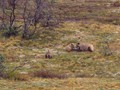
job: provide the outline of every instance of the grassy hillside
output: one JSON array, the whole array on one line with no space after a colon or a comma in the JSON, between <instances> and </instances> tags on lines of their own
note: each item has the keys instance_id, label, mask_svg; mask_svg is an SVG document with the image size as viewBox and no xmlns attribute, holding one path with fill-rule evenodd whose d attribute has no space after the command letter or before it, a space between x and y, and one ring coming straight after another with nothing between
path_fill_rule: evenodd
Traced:
<instances>
[{"instance_id":1,"label":"grassy hillside","mask_svg":"<svg viewBox=\"0 0 120 90\"><path fill-rule=\"evenodd\" d=\"M0 86L1 90L59 90L64 90L62 89L69 90L120 90L120 25L119 27L120 22L119 17L120 17L120 13L116 11L119 7L117 7L111 2L92 0L94 1L87 0L87 2L80 2L80 0L59 0L55 3L54 12L57 18L59 18L60 22L59 26L52 30L47 30L43 28L38 28L40 29L35 38L28 40L23 40L20 36L14 37L6 38L1 35L0 38L0 53L5 59L4 65L8 73L9 79L0 78ZM90 43L93 44L95 48L95 52L67 52L64 50L65 46L71 43L76 43L78 42ZM53 57L52 59L44 59L44 55L47 49L50 49L51 53L52 53ZM16 68L15 73L10 71ZM19 68L20 64L22 67Z\"/></svg>"},{"instance_id":2,"label":"grassy hillside","mask_svg":"<svg viewBox=\"0 0 120 90\"><path fill-rule=\"evenodd\" d=\"M82 2L86 0L67 0L64 1L60 0L61 2L62 3L58 5L58 3L55 8L59 10L56 10L56 12L58 15L59 17L60 15L60 19L65 20L90 20L90 19L99 21L100 22L105 23L120 24L119 15L120 17L120 12L119 8L120 4L119 2L115 2L117 3L110 1L112 0L107 1L107 0L87 0L85 1L87 2Z\"/></svg>"}]
</instances>

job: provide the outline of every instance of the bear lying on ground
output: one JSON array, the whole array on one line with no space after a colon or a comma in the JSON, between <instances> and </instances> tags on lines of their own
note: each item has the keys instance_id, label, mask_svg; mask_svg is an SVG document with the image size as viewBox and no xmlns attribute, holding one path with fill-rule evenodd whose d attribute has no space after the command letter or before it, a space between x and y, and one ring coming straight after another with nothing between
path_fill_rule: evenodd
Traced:
<instances>
[{"instance_id":1,"label":"bear lying on ground","mask_svg":"<svg viewBox=\"0 0 120 90\"><path fill-rule=\"evenodd\" d=\"M93 52L94 50L94 46L92 44L82 43L78 43L77 42L76 47L73 43L66 46L66 51L70 52L71 51L76 51L80 52L85 51Z\"/></svg>"}]
</instances>

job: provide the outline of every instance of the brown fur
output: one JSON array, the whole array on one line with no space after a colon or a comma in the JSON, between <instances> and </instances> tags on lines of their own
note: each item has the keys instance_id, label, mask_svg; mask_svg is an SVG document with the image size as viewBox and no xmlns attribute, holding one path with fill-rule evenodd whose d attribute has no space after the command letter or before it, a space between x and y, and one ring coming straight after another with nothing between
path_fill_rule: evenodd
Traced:
<instances>
[{"instance_id":1,"label":"brown fur","mask_svg":"<svg viewBox=\"0 0 120 90\"><path fill-rule=\"evenodd\" d=\"M73 47L74 49L74 44L73 43L68 45L65 47L66 52L67 51L68 52L72 51Z\"/></svg>"},{"instance_id":2,"label":"brown fur","mask_svg":"<svg viewBox=\"0 0 120 90\"><path fill-rule=\"evenodd\" d=\"M74 44L70 44L66 46L65 50L69 52L74 51L80 51L78 52L83 51L88 51L93 52L94 50L94 48L92 44L82 43L77 43L76 46Z\"/></svg>"},{"instance_id":3,"label":"brown fur","mask_svg":"<svg viewBox=\"0 0 120 90\"><path fill-rule=\"evenodd\" d=\"M45 58L51 59L52 57L51 52L48 50L45 54Z\"/></svg>"},{"instance_id":4,"label":"brown fur","mask_svg":"<svg viewBox=\"0 0 120 90\"><path fill-rule=\"evenodd\" d=\"M94 48L92 44L80 43L79 46L79 50L77 51L88 51L93 52L94 50Z\"/></svg>"}]
</instances>

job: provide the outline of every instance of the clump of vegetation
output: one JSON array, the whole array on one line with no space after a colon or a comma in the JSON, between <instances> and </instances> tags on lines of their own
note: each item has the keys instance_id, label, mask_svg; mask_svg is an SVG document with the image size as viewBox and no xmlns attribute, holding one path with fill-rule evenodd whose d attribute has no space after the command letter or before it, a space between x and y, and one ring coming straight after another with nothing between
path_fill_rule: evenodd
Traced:
<instances>
[{"instance_id":1,"label":"clump of vegetation","mask_svg":"<svg viewBox=\"0 0 120 90\"><path fill-rule=\"evenodd\" d=\"M101 51L104 56L108 56L113 54L113 53L110 47L110 43L112 42L111 37L112 39L112 34L108 33L104 33L102 36L102 40L100 46L101 44Z\"/></svg>"},{"instance_id":2,"label":"clump of vegetation","mask_svg":"<svg viewBox=\"0 0 120 90\"><path fill-rule=\"evenodd\" d=\"M2 16L0 29L1 27L4 31L5 30L3 34L5 37L16 36L18 33L18 27L16 25L16 13L17 7L16 9L17 5L17 0L8 0L10 1L5 0L1 0L0 3L0 5Z\"/></svg>"},{"instance_id":3,"label":"clump of vegetation","mask_svg":"<svg viewBox=\"0 0 120 90\"><path fill-rule=\"evenodd\" d=\"M4 65L4 61L5 61L4 57L0 54L0 77L5 78L13 79L13 77L14 77L16 73L14 72L10 72L12 71L8 70L7 69Z\"/></svg>"},{"instance_id":4,"label":"clump of vegetation","mask_svg":"<svg viewBox=\"0 0 120 90\"><path fill-rule=\"evenodd\" d=\"M12 29L7 29L3 31L3 36L10 38L8 37L12 36L17 36L19 33L19 31L15 30L18 28L14 27L10 28Z\"/></svg>"},{"instance_id":5,"label":"clump of vegetation","mask_svg":"<svg viewBox=\"0 0 120 90\"><path fill-rule=\"evenodd\" d=\"M14 76L14 80L21 81L26 81L30 80L31 77L28 72L27 74L23 72L24 73L16 73Z\"/></svg>"},{"instance_id":6,"label":"clump of vegetation","mask_svg":"<svg viewBox=\"0 0 120 90\"><path fill-rule=\"evenodd\" d=\"M51 72L47 70L41 70L34 72L34 77L47 78L52 78L55 79L53 78L63 79L68 77L64 74L62 74Z\"/></svg>"},{"instance_id":7,"label":"clump of vegetation","mask_svg":"<svg viewBox=\"0 0 120 90\"><path fill-rule=\"evenodd\" d=\"M4 68L5 68L3 64L5 59L4 58L0 53L0 77L4 77Z\"/></svg>"}]
</instances>

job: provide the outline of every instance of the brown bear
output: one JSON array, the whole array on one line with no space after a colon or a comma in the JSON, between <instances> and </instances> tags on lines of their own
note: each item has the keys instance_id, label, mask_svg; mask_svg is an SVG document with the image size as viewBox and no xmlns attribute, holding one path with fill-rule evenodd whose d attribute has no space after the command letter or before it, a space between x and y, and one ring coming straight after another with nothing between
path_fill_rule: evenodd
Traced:
<instances>
[{"instance_id":1,"label":"brown bear","mask_svg":"<svg viewBox=\"0 0 120 90\"><path fill-rule=\"evenodd\" d=\"M75 47L76 46L72 43L70 44L68 44L65 48L66 51L68 52L73 51L73 50Z\"/></svg>"},{"instance_id":2,"label":"brown bear","mask_svg":"<svg viewBox=\"0 0 120 90\"><path fill-rule=\"evenodd\" d=\"M82 52L83 51L88 51L93 52L94 50L94 46L92 44L82 43L77 43L76 46L72 43L72 44L67 45L65 49L65 50L69 52L74 51Z\"/></svg>"},{"instance_id":3,"label":"brown bear","mask_svg":"<svg viewBox=\"0 0 120 90\"><path fill-rule=\"evenodd\" d=\"M45 54L45 58L51 59L52 57L51 52L48 50Z\"/></svg>"},{"instance_id":4,"label":"brown bear","mask_svg":"<svg viewBox=\"0 0 120 90\"><path fill-rule=\"evenodd\" d=\"M94 50L94 46L92 44L82 43L77 43L76 47L78 51L88 51L93 52Z\"/></svg>"}]
</instances>

